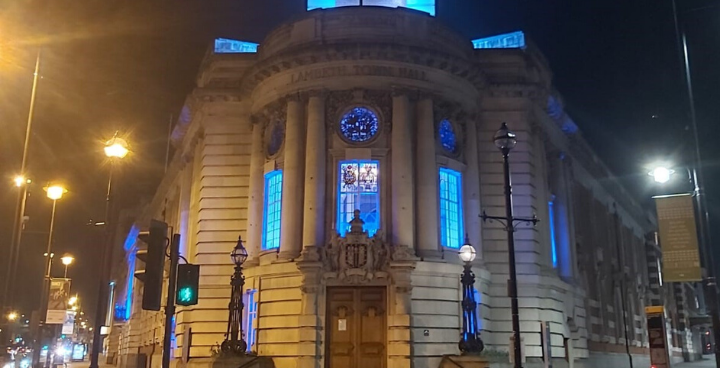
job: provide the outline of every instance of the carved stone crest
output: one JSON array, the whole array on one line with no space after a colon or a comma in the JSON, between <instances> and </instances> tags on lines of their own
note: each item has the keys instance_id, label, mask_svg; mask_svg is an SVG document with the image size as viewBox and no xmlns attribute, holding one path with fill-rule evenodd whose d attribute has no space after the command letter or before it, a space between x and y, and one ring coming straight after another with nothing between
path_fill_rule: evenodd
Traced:
<instances>
[{"instance_id":1,"label":"carved stone crest","mask_svg":"<svg viewBox=\"0 0 720 368\"><path fill-rule=\"evenodd\" d=\"M390 262L392 255L392 248L382 240L382 236L378 233L371 237L363 229L364 222L360 217L360 210L355 210L353 219L350 223L351 230L343 237L338 234L334 234L330 243L320 251L322 260L324 264L325 279L337 279L349 284L361 284L380 279L388 279Z\"/></svg>"}]
</instances>

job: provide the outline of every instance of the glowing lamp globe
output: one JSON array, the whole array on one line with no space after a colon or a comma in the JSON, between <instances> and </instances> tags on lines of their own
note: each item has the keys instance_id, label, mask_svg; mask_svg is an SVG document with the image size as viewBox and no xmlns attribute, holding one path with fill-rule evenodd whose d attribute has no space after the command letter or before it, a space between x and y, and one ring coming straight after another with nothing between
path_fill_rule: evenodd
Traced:
<instances>
[{"instance_id":1,"label":"glowing lamp globe","mask_svg":"<svg viewBox=\"0 0 720 368\"><path fill-rule=\"evenodd\" d=\"M655 168L651 171L648 174L653 177L653 179L655 182L663 184L669 181L674 171L666 167L660 166Z\"/></svg>"},{"instance_id":2,"label":"glowing lamp globe","mask_svg":"<svg viewBox=\"0 0 720 368\"><path fill-rule=\"evenodd\" d=\"M74 259L75 258L70 255L64 255L61 259L63 265L67 266L71 264L74 260Z\"/></svg>"},{"instance_id":3,"label":"glowing lamp globe","mask_svg":"<svg viewBox=\"0 0 720 368\"><path fill-rule=\"evenodd\" d=\"M464 262L468 263L473 261L476 257L476 252L473 246L469 244L464 244L460 249L458 253L461 260Z\"/></svg>"},{"instance_id":4,"label":"glowing lamp globe","mask_svg":"<svg viewBox=\"0 0 720 368\"><path fill-rule=\"evenodd\" d=\"M110 158L124 158L129 152L128 146L127 142L123 139L118 137L115 137L110 140L106 142L104 149L106 156Z\"/></svg>"},{"instance_id":5,"label":"glowing lamp globe","mask_svg":"<svg viewBox=\"0 0 720 368\"><path fill-rule=\"evenodd\" d=\"M517 142L516 134L510 131L506 123L502 123L501 127L494 136L493 140L497 148L503 151L510 151L516 146Z\"/></svg>"},{"instance_id":6,"label":"glowing lamp globe","mask_svg":"<svg viewBox=\"0 0 720 368\"><path fill-rule=\"evenodd\" d=\"M241 237L239 237L236 245L231 254L231 258L233 262L236 266L240 266L247 260L248 254L246 249L243 244Z\"/></svg>"},{"instance_id":7,"label":"glowing lamp globe","mask_svg":"<svg viewBox=\"0 0 720 368\"><path fill-rule=\"evenodd\" d=\"M61 199L64 194L68 191L63 187L59 185L52 185L45 188L46 194L47 192L47 197L52 200L56 200Z\"/></svg>"}]
</instances>

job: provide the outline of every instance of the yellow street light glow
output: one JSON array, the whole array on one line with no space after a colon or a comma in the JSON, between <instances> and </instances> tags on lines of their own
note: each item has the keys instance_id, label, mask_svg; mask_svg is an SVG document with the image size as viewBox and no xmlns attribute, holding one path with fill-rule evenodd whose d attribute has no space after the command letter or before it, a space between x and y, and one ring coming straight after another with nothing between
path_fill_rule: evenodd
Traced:
<instances>
[{"instance_id":1,"label":"yellow street light glow","mask_svg":"<svg viewBox=\"0 0 720 368\"><path fill-rule=\"evenodd\" d=\"M124 158L129 152L128 146L127 142L123 139L118 137L115 137L110 140L106 142L104 149L106 156L110 158Z\"/></svg>"},{"instance_id":2,"label":"yellow street light glow","mask_svg":"<svg viewBox=\"0 0 720 368\"><path fill-rule=\"evenodd\" d=\"M18 314L15 312L10 312L9 314L8 312L7 319L10 321L14 321L18 318Z\"/></svg>"},{"instance_id":3,"label":"yellow street light glow","mask_svg":"<svg viewBox=\"0 0 720 368\"><path fill-rule=\"evenodd\" d=\"M78 300L77 296L74 296L70 298L68 302L70 305L74 305L76 304Z\"/></svg>"},{"instance_id":4,"label":"yellow street light glow","mask_svg":"<svg viewBox=\"0 0 720 368\"><path fill-rule=\"evenodd\" d=\"M25 181L25 178L22 176L17 176L14 178L14 182L17 187L21 187Z\"/></svg>"},{"instance_id":5,"label":"yellow street light glow","mask_svg":"<svg viewBox=\"0 0 720 368\"><path fill-rule=\"evenodd\" d=\"M66 254L61 258L62 264L66 266L70 265L74 261L74 257L70 255Z\"/></svg>"},{"instance_id":6,"label":"yellow street light glow","mask_svg":"<svg viewBox=\"0 0 720 368\"><path fill-rule=\"evenodd\" d=\"M57 185L53 185L45 188L45 189L47 193L47 197L53 200L56 200L61 199L64 193L67 193L67 191L64 187Z\"/></svg>"},{"instance_id":7,"label":"yellow street light glow","mask_svg":"<svg viewBox=\"0 0 720 368\"><path fill-rule=\"evenodd\" d=\"M71 309L73 311L77 311L78 307L76 306L72 306Z\"/></svg>"}]
</instances>

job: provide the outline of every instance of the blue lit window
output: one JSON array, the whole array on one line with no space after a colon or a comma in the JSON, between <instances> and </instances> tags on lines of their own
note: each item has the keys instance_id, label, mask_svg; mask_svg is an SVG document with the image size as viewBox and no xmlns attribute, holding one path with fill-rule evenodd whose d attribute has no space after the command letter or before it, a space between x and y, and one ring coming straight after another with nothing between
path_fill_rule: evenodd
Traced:
<instances>
[{"instance_id":1,"label":"blue lit window","mask_svg":"<svg viewBox=\"0 0 720 368\"><path fill-rule=\"evenodd\" d=\"M440 186L440 214L441 244L445 247L459 249L463 241L463 216L461 199L462 185L461 173L457 171L445 168L440 168L439 174Z\"/></svg>"},{"instance_id":2,"label":"blue lit window","mask_svg":"<svg viewBox=\"0 0 720 368\"><path fill-rule=\"evenodd\" d=\"M271 249L277 249L280 245L281 208L282 204L282 170L276 170L265 174L265 190L264 205L263 234L262 245L264 250Z\"/></svg>"},{"instance_id":3,"label":"blue lit window","mask_svg":"<svg viewBox=\"0 0 720 368\"><path fill-rule=\"evenodd\" d=\"M445 119L440 122L438 129L438 133L442 147L447 151L451 153L455 153L457 149L457 143L456 134L454 128L452 124L449 120Z\"/></svg>"},{"instance_id":4,"label":"blue lit window","mask_svg":"<svg viewBox=\"0 0 720 368\"><path fill-rule=\"evenodd\" d=\"M215 39L214 52L217 53L257 53L259 44L250 42L235 40L220 38Z\"/></svg>"},{"instance_id":5,"label":"blue lit window","mask_svg":"<svg viewBox=\"0 0 720 368\"><path fill-rule=\"evenodd\" d=\"M245 339L247 343L247 351L249 352L254 350L256 344L257 338L256 324L255 322L257 318L257 310L258 304L256 300L257 289L251 289L246 291L243 302L245 306L244 310L245 314L244 319L245 323L244 330L246 334Z\"/></svg>"},{"instance_id":6,"label":"blue lit window","mask_svg":"<svg viewBox=\"0 0 720 368\"><path fill-rule=\"evenodd\" d=\"M472 42L475 49L491 49L514 48L525 48L525 37L523 31L518 31L512 33L504 34L483 38L473 40Z\"/></svg>"},{"instance_id":7,"label":"blue lit window","mask_svg":"<svg viewBox=\"0 0 720 368\"><path fill-rule=\"evenodd\" d=\"M337 230L340 235L344 235L350 228L349 222L354 218L354 211L359 210L361 219L365 222L364 229L371 236L375 234L380 226L380 216L379 169L379 162L372 160L351 160L340 162L338 184Z\"/></svg>"},{"instance_id":8,"label":"blue lit window","mask_svg":"<svg viewBox=\"0 0 720 368\"><path fill-rule=\"evenodd\" d=\"M548 204L548 209L549 213L548 214L550 235L551 249L551 254L553 267L558 268L557 245L555 225L555 215L554 200L550 200Z\"/></svg>"},{"instance_id":9,"label":"blue lit window","mask_svg":"<svg viewBox=\"0 0 720 368\"><path fill-rule=\"evenodd\" d=\"M434 16L436 9L436 0L362 0L362 5L369 6L402 7L408 8L424 12ZM321 8L331 8L347 6L357 6L361 5L361 0L308 0L308 5L307 10L311 10Z\"/></svg>"},{"instance_id":10,"label":"blue lit window","mask_svg":"<svg viewBox=\"0 0 720 368\"><path fill-rule=\"evenodd\" d=\"M375 137L379 129L379 123L376 114L368 108L360 107L355 107L345 114L340 121L340 130L344 138L352 142L366 142Z\"/></svg>"}]
</instances>

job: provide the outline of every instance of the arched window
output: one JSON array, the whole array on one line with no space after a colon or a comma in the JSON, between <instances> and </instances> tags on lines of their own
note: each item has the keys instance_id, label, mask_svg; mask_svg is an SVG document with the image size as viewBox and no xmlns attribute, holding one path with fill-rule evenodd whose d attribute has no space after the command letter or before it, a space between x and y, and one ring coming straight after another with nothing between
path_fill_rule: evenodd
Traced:
<instances>
[{"instance_id":1,"label":"arched window","mask_svg":"<svg viewBox=\"0 0 720 368\"><path fill-rule=\"evenodd\" d=\"M276 170L265 174L264 197L263 233L262 246L263 250L279 248L280 244L281 211L282 203L282 170Z\"/></svg>"},{"instance_id":2,"label":"arched window","mask_svg":"<svg viewBox=\"0 0 720 368\"><path fill-rule=\"evenodd\" d=\"M349 222L353 219L355 210L359 210L361 219L365 222L364 229L371 236L375 234L380 226L379 162L374 160L346 160L340 162L338 178L338 193L336 229L339 234L344 236L350 227Z\"/></svg>"},{"instance_id":3,"label":"arched window","mask_svg":"<svg viewBox=\"0 0 720 368\"><path fill-rule=\"evenodd\" d=\"M440 168L439 173L440 222L441 234L441 244L445 247L459 249L463 241L464 230L463 225L462 196L462 178L460 172L446 168Z\"/></svg>"},{"instance_id":4,"label":"arched window","mask_svg":"<svg viewBox=\"0 0 720 368\"><path fill-rule=\"evenodd\" d=\"M376 136L379 130L379 122L376 114L370 109L363 107L355 107L346 113L340 120L340 131L344 139L350 142L359 143L368 142Z\"/></svg>"},{"instance_id":5,"label":"arched window","mask_svg":"<svg viewBox=\"0 0 720 368\"><path fill-rule=\"evenodd\" d=\"M449 120L445 119L440 122L438 129L438 133L442 147L449 153L457 153L457 141L456 134L454 128L452 124Z\"/></svg>"}]
</instances>

